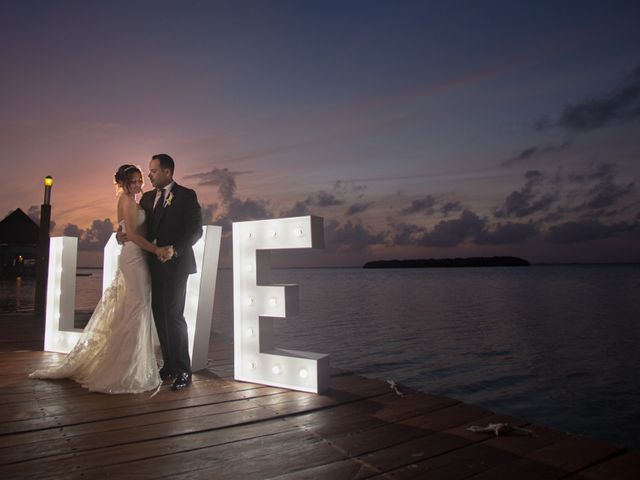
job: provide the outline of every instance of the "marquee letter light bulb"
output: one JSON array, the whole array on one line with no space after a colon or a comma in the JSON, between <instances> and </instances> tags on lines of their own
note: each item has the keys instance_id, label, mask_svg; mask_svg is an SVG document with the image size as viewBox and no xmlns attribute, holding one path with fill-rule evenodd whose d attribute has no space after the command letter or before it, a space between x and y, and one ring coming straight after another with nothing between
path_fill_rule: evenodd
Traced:
<instances>
[{"instance_id":1,"label":"marquee letter light bulb","mask_svg":"<svg viewBox=\"0 0 640 480\"><path fill-rule=\"evenodd\" d=\"M203 235L193 247L198 272L188 277L184 315L188 328L189 350L192 362L192 371L197 371L207 367L208 351L221 237L221 226L205 225L203 229ZM75 283L76 277L77 237L52 237L50 243L50 257L47 296L45 337L44 350L64 353L68 353L79 339L81 330L74 328ZM104 249L103 274L103 292L112 282L116 275L121 247L116 240L115 234L112 234Z\"/></svg>"},{"instance_id":2,"label":"marquee letter light bulb","mask_svg":"<svg viewBox=\"0 0 640 480\"><path fill-rule=\"evenodd\" d=\"M274 348L272 332L272 318L283 318L297 313L298 301L297 285L269 285L270 249L324 248L323 218L313 216L306 216L268 220L233 222L234 331L234 375L236 380L317 393L327 390L329 381L329 355Z\"/></svg>"}]
</instances>

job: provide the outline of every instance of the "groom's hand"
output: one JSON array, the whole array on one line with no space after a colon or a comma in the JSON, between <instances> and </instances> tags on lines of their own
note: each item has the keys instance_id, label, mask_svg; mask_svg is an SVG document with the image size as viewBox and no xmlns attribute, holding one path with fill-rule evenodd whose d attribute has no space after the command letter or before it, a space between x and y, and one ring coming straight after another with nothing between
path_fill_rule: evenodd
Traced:
<instances>
[{"instance_id":1,"label":"groom's hand","mask_svg":"<svg viewBox=\"0 0 640 480\"><path fill-rule=\"evenodd\" d=\"M165 246L167 247L162 247L158 253L157 252L157 257L160 262L164 263L171 259L174 255L174 251L173 246Z\"/></svg>"},{"instance_id":2,"label":"groom's hand","mask_svg":"<svg viewBox=\"0 0 640 480\"><path fill-rule=\"evenodd\" d=\"M170 245L166 247L165 248L164 259L160 261L164 262L163 263L168 261L172 259L175 255L175 251L174 246Z\"/></svg>"}]
</instances>

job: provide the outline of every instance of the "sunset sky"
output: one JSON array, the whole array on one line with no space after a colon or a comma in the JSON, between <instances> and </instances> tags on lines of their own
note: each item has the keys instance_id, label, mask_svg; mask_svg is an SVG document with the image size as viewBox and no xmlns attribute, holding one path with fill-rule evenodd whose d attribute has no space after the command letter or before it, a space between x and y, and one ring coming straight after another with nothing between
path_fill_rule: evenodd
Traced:
<instances>
[{"instance_id":1,"label":"sunset sky","mask_svg":"<svg viewBox=\"0 0 640 480\"><path fill-rule=\"evenodd\" d=\"M42 177L53 175L53 235L80 235L84 263L98 262L101 246L116 220L113 174L121 163L140 164L146 172L151 155L166 152L176 159L176 181L197 190L206 223L222 224L226 231L225 256L228 260L230 221L310 214L325 217L326 250L310 256L293 255L292 263L316 265L358 265L373 259L517 255L534 262L640 262L640 2L636 1L226 1L54 1L0 0L0 157L2 164L0 219L17 207L36 213L43 197Z\"/></svg>"}]
</instances>

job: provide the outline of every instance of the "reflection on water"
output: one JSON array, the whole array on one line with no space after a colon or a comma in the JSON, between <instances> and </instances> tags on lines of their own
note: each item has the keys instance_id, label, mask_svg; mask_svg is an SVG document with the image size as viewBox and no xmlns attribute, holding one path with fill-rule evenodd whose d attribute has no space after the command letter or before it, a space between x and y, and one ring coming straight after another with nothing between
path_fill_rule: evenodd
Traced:
<instances>
[{"instance_id":1,"label":"reflection on water","mask_svg":"<svg viewBox=\"0 0 640 480\"><path fill-rule=\"evenodd\" d=\"M32 311L34 307L35 291L35 277L18 277L14 279L4 279L0 280L0 312ZM100 297L102 285L102 269L89 269L81 268L77 270L79 274L76 278L76 293L75 306L76 310L87 311L92 311Z\"/></svg>"},{"instance_id":2,"label":"reflection on water","mask_svg":"<svg viewBox=\"0 0 640 480\"><path fill-rule=\"evenodd\" d=\"M35 280L31 277L24 278L18 277L14 279L0 281L0 312L6 312L27 311L33 309L35 293Z\"/></svg>"}]
</instances>

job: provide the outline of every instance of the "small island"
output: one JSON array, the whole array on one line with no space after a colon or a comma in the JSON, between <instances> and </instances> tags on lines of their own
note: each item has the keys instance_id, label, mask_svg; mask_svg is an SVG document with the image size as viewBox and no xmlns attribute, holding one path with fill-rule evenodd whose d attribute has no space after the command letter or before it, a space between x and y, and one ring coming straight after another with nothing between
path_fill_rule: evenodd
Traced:
<instances>
[{"instance_id":1,"label":"small island","mask_svg":"<svg viewBox=\"0 0 640 480\"><path fill-rule=\"evenodd\" d=\"M498 256L496 257L480 257L458 258L430 259L389 260L370 261L364 264L363 268L442 268L465 267L494 267L517 266L530 266L531 264L526 260L517 257L507 256Z\"/></svg>"}]
</instances>

